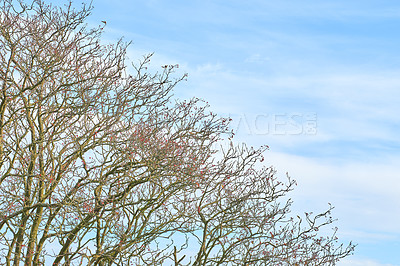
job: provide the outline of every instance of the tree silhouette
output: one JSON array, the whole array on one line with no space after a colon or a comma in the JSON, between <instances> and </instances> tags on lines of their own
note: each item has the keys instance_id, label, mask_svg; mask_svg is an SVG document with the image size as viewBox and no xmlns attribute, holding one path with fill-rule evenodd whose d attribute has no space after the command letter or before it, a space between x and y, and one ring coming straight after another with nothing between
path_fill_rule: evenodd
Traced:
<instances>
[{"instance_id":1,"label":"tree silhouette","mask_svg":"<svg viewBox=\"0 0 400 266\"><path fill-rule=\"evenodd\" d=\"M331 236L319 236L318 229L334 222L330 215L331 207L324 213L294 218L289 215L291 200L285 196L296 184L289 176L284 182L277 177L274 168L263 166L262 154L268 147L256 149L236 145L222 139L232 137L228 119L219 117L208 111L208 104L198 98L182 101L173 99L171 91L176 84L187 77L172 78L177 65L162 66L159 73L151 74L146 69L152 55L146 56L134 66L134 71L127 71L125 55L129 44L120 40L116 44L104 45L99 42L106 21L96 28L88 29L84 23L92 9L92 5L84 5L77 11L70 3L61 8L36 0L28 4L23 1L2 0L0 10L0 224L0 265L7 265L108 265L266 265L331 265L352 252L355 246L336 243L336 228Z\"/></svg>"}]
</instances>

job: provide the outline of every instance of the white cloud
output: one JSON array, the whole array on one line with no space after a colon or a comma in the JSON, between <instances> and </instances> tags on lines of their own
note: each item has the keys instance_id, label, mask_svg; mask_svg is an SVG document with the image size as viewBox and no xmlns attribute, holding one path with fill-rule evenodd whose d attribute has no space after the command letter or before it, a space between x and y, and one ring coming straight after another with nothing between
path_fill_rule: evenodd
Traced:
<instances>
[{"instance_id":1,"label":"white cloud","mask_svg":"<svg viewBox=\"0 0 400 266\"><path fill-rule=\"evenodd\" d=\"M354 241L370 242L382 240L382 238L390 239L399 237L400 233L398 226L400 215L396 210L400 209L400 196L398 192L400 188L397 175L399 168L397 164L398 158L394 158L386 163L355 163L350 161L346 164L314 158L309 158L274 152L267 152L265 157L268 164L273 164L282 176L287 170L292 177L298 181L298 186L292 193L293 198L299 202L295 205L304 211L304 207L320 210L326 208L329 201L336 207L334 215L339 218L339 228L343 228L349 238L355 237Z\"/></svg>"},{"instance_id":2,"label":"white cloud","mask_svg":"<svg viewBox=\"0 0 400 266\"><path fill-rule=\"evenodd\" d=\"M292 75L273 77L256 77L229 71L226 67L220 64L209 64L193 69L189 69L190 92L194 95L199 95L205 99L209 99L215 104L211 107L222 113L231 113L253 115L262 115L283 112L316 112L318 116L319 128L319 133L329 135L333 139L344 138L348 140L355 139L381 138L387 140L399 140L397 133L389 124L397 122L399 108L397 103L400 96L398 89L400 80L397 76L399 72L383 73L368 73L362 74L356 73L336 73L317 76L306 75L300 76Z\"/></svg>"},{"instance_id":3,"label":"white cloud","mask_svg":"<svg viewBox=\"0 0 400 266\"><path fill-rule=\"evenodd\" d=\"M248 57L245 60L246 63L255 63L260 64L271 60L271 58L267 56L264 56L258 53L254 53L256 54L252 54Z\"/></svg>"}]
</instances>

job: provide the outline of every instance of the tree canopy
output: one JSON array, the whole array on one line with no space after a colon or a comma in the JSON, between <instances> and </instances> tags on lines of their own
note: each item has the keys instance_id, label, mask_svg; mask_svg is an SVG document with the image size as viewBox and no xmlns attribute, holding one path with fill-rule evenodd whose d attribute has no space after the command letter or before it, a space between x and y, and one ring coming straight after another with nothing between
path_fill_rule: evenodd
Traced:
<instances>
[{"instance_id":1,"label":"tree canopy","mask_svg":"<svg viewBox=\"0 0 400 266\"><path fill-rule=\"evenodd\" d=\"M344 245L338 242L335 228L330 235L320 234L320 228L329 226L334 221L330 214L333 207L320 214L306 213L303 217L290 215L291 199L286 196L297 184L288 175L286 179L279 178L274 168L265 165L263 154L268 146L256 149L232 143L228 119L209 112L209 105L201 99L177 100L172 95L173 87L187 76L174 77L177 65L160 66L159 72L151 73L146 69L152 55L146 56L129 71L125 54L129 44L121 40L113 44L105 45L100 42L105 22L94 28L88 28L85 22L93 7L84 3L80 9L74 9L70 2L64 7L51 6L39 0L28 2L22 1L0 0L0 265L164 265L334 265L338 260L351 254L354 244Z\"/></svg>"}]
</instances>

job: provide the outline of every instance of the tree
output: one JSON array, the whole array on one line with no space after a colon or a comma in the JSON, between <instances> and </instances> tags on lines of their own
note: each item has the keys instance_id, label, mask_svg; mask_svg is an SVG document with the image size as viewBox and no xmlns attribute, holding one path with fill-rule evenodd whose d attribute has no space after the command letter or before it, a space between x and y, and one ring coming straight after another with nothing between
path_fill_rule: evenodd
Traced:
<instances>
[{"instance_id":1,"label":"tree","mask_svg":"<svg viewBox=\"0 0 400 266\"><path fill-rule=\"evenodd\" d=\"M303 218L289 216L291 201L286 195L296 184L288 175L286 182L280 181L273 168L263 166L263 153L268 147L256 149L234 145L230 140L229 120L208 112L208 104L196 98L185 101L173 100L171 91L176 84L187 77L172 78L177 65L165 65L158 73L152 74L145 69L152 55L133 65L134 71L127 70L125 54L129 44L120 40L116 44L104 45L99 42L105 22L95 29L88 29L84 23L93 6L85 5L76 11L70 3L63 8L47 5L39 0L27 4L22 1L2 0L0 18L0 179L0 265L49 265L159 265L163 264L186 265L330 265L353 252L354 244L346 246L336 242L336 228L331 236L320 236L318 230L334 221L330 216L331 208L318 215L306 214Z\"/></svg>"}]
</instances>

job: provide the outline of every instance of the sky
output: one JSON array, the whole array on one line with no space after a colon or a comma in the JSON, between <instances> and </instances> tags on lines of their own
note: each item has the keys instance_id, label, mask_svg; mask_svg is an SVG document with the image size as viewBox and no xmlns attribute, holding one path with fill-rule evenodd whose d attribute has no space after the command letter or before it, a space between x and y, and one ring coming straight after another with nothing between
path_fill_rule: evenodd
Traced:
<instances>
[{"instance_id":1,"label":"sky","mask_svg":"<svg viewBox=\"0 0 400 266\"><path fill-rule=\"evenodd\" d=\"M213 111L222 116L232 116L232 127L236 133L236 142L244 142L252 146L268 145L270 149L265 155L267 164L274 165L282 177L287 171L299 184L291 196L295 202L294 209L302 211L325 211L329 202L336 207L332 215L338 219L339 237L345 244L351 240L358 244L354 255L340 262L338 266L379 266L400 265L400 182L399 178L400 140L400 1L334 0L283 0L279 1L261 0L215 0L187 1L179 0L163 1L93 0L93 15L88 18L89 25L100 25L102 20L107 21L103 41L114 42L121 37L132 42L128 52L129 60L136 62L146 54L155 52L151 66L158 71L163 64L180 64L177 75L188 72L189 80L178 85L174 93L180 100L198 96L209 102Z\"/></svg>"}]
</instances>

